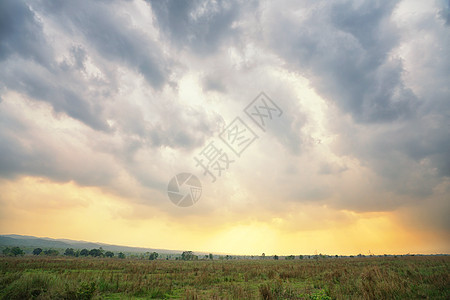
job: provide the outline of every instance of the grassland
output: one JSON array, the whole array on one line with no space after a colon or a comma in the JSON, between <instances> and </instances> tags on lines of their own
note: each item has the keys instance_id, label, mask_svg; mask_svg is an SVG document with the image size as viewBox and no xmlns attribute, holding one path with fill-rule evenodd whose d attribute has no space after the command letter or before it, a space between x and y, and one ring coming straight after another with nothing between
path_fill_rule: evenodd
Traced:
<instances>
[{"instance_id":1,"label":"grassland","mask_svg":"<svg viewBox=\"0 0 450 300\"><path fill-rule=\"evenodd\" d=\"M450 299L450 256L367 257L363 258L341 258L310 260L274 260L180 261L94 258L36 257L0 257L0 298L5 299L144 299L151 298L178 299L339 299Z\"/></svg>"}]
</instances>

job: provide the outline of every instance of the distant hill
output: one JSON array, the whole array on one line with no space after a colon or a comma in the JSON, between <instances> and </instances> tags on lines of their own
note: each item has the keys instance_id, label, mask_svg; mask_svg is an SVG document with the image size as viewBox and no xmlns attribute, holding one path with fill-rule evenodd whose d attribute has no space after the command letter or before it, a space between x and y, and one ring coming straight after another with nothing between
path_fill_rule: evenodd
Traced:
<instances>
[{"instance_id":1,"label":"distant hill","mask_svg":"<svg viewBox=\"0 0 450 300\"><path fill-rule=\"evenodd\" d=\"M66 239L56 239L44 237L38 237L12 234L10 235L0 235L0 246L4 246L33 247L61 249L71 248L78 249L92 249L101 247L105 250L109 251L135 253L155 252L169 254L178 254L183 251L177 250L158 249L150 248L132 247L89 242L83 241L78 241Z\"/></svg>"}]
</instances>

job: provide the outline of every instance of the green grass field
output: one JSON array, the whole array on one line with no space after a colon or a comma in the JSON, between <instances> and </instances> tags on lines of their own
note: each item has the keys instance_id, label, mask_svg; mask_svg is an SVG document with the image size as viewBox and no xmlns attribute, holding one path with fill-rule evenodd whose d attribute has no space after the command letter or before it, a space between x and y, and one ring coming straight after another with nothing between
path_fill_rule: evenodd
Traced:
<instances>
[{"instance_id":1,"label":"green grass field","mask_svg":"<svg viewBox=\"0 0 450 300\"><path fill-rule=\"evenodd\" d=\"M92 258L36 257L0 257L0 298L5 299L144 299L148 298L163 299L341 299L450 299L450 256L408 256L396 257L332 258L313 260L272 260L182 261Z\"/></svg>"}]
</instances>

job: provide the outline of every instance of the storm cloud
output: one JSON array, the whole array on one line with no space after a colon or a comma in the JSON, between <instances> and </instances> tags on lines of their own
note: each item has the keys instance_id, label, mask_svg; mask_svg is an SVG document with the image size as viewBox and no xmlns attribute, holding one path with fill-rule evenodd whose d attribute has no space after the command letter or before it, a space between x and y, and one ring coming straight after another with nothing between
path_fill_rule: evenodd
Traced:
<instances>
[{"instance_id":1,"label":"storm cloud","mask_svg":"<svg viewBox=\"0 0 450 300\"><path fill-rule=\"evenodd\" d=\"M290 222L289 229L299 226L290 211L307 206L335 211L324 224L332 224L341 218L351 223L347 213L398 213L406 225L413 219L448 233L450 226L446 219L450 189L450 67L449 1L348 1L170 1L19 1L7 0L0 3L0 177L9 180L24 177L43 177L56 182L74 182L82 187L95 187L119 195L131 209L126 218L144 218L143 211L156 210L169 219L216 216L215 224L249 218L266 221L279 218ZM258 134L255 143L227 169L214 185L193 160L235 117L240 117ZM193 210L177 211L166 197L167 182L175 174L187 171L197 174L204 184L203 198ZM245 114L244 109L260 92L265 92L283 111L281 116L270 121L264 132ZM307 225L313 228L322 227L319 223Z\"/></svg>"}]
</instances>

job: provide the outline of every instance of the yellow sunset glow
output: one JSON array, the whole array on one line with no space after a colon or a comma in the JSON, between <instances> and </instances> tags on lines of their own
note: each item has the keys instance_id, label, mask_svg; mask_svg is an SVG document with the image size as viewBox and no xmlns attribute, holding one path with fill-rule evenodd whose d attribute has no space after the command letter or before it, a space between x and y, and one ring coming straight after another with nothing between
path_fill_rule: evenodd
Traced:
<instances>
[{"instance_id":1,"label":"yellow sunset glow","mask_svg":"<svg viewBox=\"0 0 450 300\"><path fill-rule=\"evenodd\" d=\"M215 225L214 217L202 218L200 223L193 225L165 216L163 212L154 211L148 218L138 220L125 217L133 208L126 200L95 187L81 187L72 182L66 183L57 183L46 179L34 177L23 177L15 180L4 180L0 181L2 213L0 224L3 232L17 231L27 235L61 237L77 240L100 241L106 243L145 247L175 249L191 249L196 251L248 255L260 255L262 251L268 255L275 254L284 255L304 253L349 254L361 253L365 254L402 253L418 251L435 251L437 245L441 251L446 251L446 241L439 241L439 236L415 233L397 223L395 213L353 213L321 207L302 207L312 213L325 213L328 218L333 214L345 214L352 220L342 225L337 223L335 228L302 229L302 220L292 221L288 224L281 218L276 218L269 221L253 221L242 216L246 220L237 224ZM429 242L434 243L434 247L428 249Z\"/></svg>"}]
</instances>

